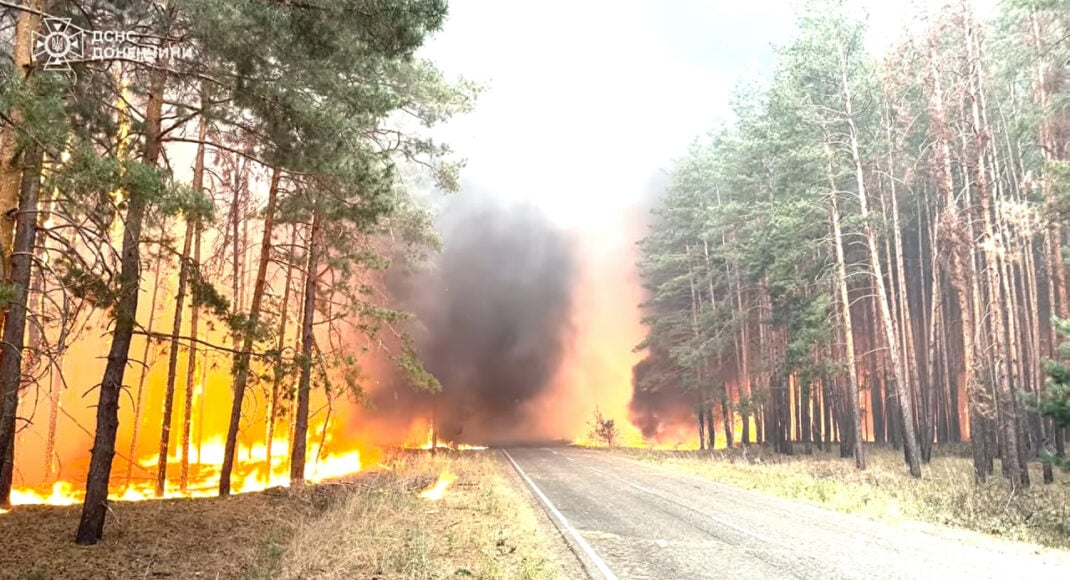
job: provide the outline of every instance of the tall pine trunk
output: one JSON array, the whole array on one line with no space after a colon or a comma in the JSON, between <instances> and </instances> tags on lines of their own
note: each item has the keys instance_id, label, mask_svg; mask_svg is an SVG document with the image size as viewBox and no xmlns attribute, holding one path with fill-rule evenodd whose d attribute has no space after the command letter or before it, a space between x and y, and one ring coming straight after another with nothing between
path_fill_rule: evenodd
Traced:
<instances>
[{"instance_id":1,"label":"tall pine trunk","mask_svg":"<svg viewBox=\"0 0 1070 580\"><path fill-rule=\"evenodd\" d=\"M929 56L929 70L932 86L929 104L932 134L936 141L934 151L936 161L933 166L937 188L944 198L943 216L937 221L935 237L947 251L947 260L949 264L949 280L955 296L960 316L963 372L962 383L966 388L970 435L973 452L975 479L976 483L983 483L986 477L985 460L985 442L980 414L980 386L976 380L974 303L977 299L971 300L975 278L971 254L968 248L973 244L968 227L961 222L955 198L954 175L952 170L951 141L944 102L941 76L936 58L936 39L930 39Z\"/></svg>"},{"instance_id":2,"label":"tall pine trunk","mask_svg":"<svg viewBox=\"0 0 1070 580\"><path fill-rule=\"evenodd\" d=\"M972 119L973 143L976 149L974 163L974 177L981 216L983 239L981 246L984 257L989 310L992 346L991 355L994 371L993 378L999 398L998 420L1002 443L1002 468L1005 475L1016 485L1023 479L1018 457L1018 431L1013 388L1010 383L1009 362L1007 358L1007 343L1005 335L1000 247L994 230L989 180L985 167L989 136L982 122L980 96L980 54L970 8L965 8L965 27L968 71L967 91Z\"/></svg>"},{"instance_id":3,"label":"tall pine trunk","mask_svg":"<svg viewBox=\"0 0 1070 580\"><path fill-rule=\"evenodd\" d=\"M148 202L145 192L134 192L129 194L121 254L118 297L114 312L115 324L105 370L99 389L96 417L96 428L81 517L75 542L82 546L95 544L102 539L107 509L108 489L118 427L118 407L133 334L135 329L140 285L140 248L141 232ZM147 165L156 166L162 147L161 118L165 84L164 72L156 71L152 76L145 119L146 125L146 140L143 160Z\"/></svg>"},{"instance_id":4,"label":"tall pine trunk","mask_svg":"<svg viewBox=\"0 0 1070 580\"><path fill-rule=\"evenodd\" d=\"M185 383L182 438L181 447L180 488L184 491L188 488L190 451L195 374L197 362L197 347L195 343L199 334L199 310L196 300L191 300L190 342L188 356ZM199 193L204 190L205 150L205 142L207 134L207 120L202 113L198 133L198 141L194 164L192 188ZM201 263L201 242L202 220L194 220L193 247L193 267L199 268ZM201 104L202 108L207 104L202 91Z\"/></svg>"},{"instance_id":5,"label":"tall pine trunk","mask_svg":"<svg viewBox=\"0 0 1070 580\"><path fill-rule=\"evenodd\" d=\"M310 232L302 322L301 327L301 367L297 392L297 404L292 435L292 446L290 472L291 488L298 488L304 485L307 442L308 421L314 333L313 326L317 285L321 230L321 217L317 210L313 216Z\"/></svg>"},{"instance_id":6,"label":"tall pine trunk","mask_svg":"<svg viewBox=\"0 0 1070 580\"><path fill-rule=\"evenodd\" d=\"M848 134L851 156L854 165L857 191L871 271L877 291L877 299L885 333L885 338L892 360L892 368L902 416L905 452L911 475L915 477L921 477L920 453L912 418L914 414L900 347L895 336L886 286L874 232L870 220L864 176L858 141L858 136L853 117L852 95L847 73L847 61L842 45L840 55L842 90L845 101L845 119L848 124Z\"/></svg>"},{"instance_id":7,"label":"tall pine trunk","mask_svg":"<svg viewBox=\"0 0 1070 580\"><path fill-rule=\"evenodd\" d=\"M9 284L11 295L4 318L3 344L0 348L0 392L3 396L0 406L0 450L4 450L0 464L0 505L9 505L14 474L14 464L15 422L18 405L18 395L21 383L22 357L25 335L28 299L33 267L33 259L37 230L37 199L41 176L42 151L34 145L24 151L23 157L24 161L17 212L15 220L15 240L10 257Z\"/></svg>"},{"instance_id":8,"label":"tall pine trunk","mask_svg":"<svg viewBox=\"0 0 1070 580\"><path fill-rule=\"evenodd\" d=\"M197 366L197 347L195 342L199 337L199 308L195 301L191 301L190 341L185 381L183 417L183 424L181 446L180 489L184 491L188 488L191 450L191 440L193 405L193 401L195 394L195 374ZM199 266L201 259L201 224L198 220L194 225L193 255L193 264Z\"/></svg>"},{"instance_id":9,"label":"tall pine trunk","mask_svg":"<svg viewBox=\"0 0 1070 580\"><path fill-rule=\"evenodd\" d=\"M3 134L0 144L3 148L0 152L0 217L0 237L0 267L4 268L0 281L6 282L13 279L15 265L11 262L13 255L15 221L5 217L19 211L27 183L25 172L39 173L40 157L43 151L20 150L14 137L16 126L22 122L23 115L19 107L14 107L0 128ZM7 342L2 350L3 358L16 358L8 364L16 364L14 381L0 382L0 507L9 505L14 472L15 417L17 413L22 340L20 336L18 349L14 349L11 343ZM27 10L17 11L13 51L13 69L20 79L26 79L32 65L32 36L40 24L41 0L30 0L25 3ZM30 179L39 181L39 175L32 175ZM20 314L24 317L25 301ZM7 355L11 352L16 352L12 357ZM30 216L36 217L35 210Z\"/></svg>"},{"instance_id":10,"label":"tall pine trunk","mask_svg":"<svg viewBox=\"0 0 1070 580\"><path fill-rule=\"evenodd\" d=\"M289 303L293 273L293 261L288 260L286 270L283 295L280 308L280 318L278 332L277 351L273 381L270 397L266 441L266 469L268 482L271 479L272 469L273 445L275 434L275 429L278 418L278 410L280 398L280 385L282 377L283 352L285 345ZM297 226L292 226L288 251L292 254L297 240Z\"/></svg>"},{"instance_id":11,"label":"tall pine trunk","mask_svg":"<svg viewBox=\"0 0 1070 580\"><path fill-rule=\"evenodd\" d=\"M182 253L181 251L179 274L172 330L170 338L168 365L159 451L155 492L156 497L163 497L165 491L175 388L178 364L179 344L189 272L189 258L196 226L195 221L187 218Z\"/></svg>"},{"instance_id":12,"label":"tall pine trunk","mask_svg":"<svg viewBox=\"0 0 1070 580\"><path fill-rule=\"evenodd\" d=\"M847 281L846 264L838 201L839 192L833 176L832 151L826 139L824 147L828 162L829 183L831 190L829 196L830 224L833 232L836 278L835 282L838 295L838 304L846 354L848 401L852 426L852 440L853 454L857 468L861 470L866 469L866 464L862 442L862 427L861 408L857 375L856 357Z\"/></svg>"},{"instance_id":13,"label":"tall pine trunk","mask_svg":"<svg viewBox=\"0 0 1070 580\"><path fill-rule=\"evenodd\" d=\"M249 373L251 353L261 312L261 305L266 285L267 268L271 258L272 237L276 205L281 174L280 169L274 168L272 175L265 212L260 256L247 323L242 344L235 367L233 388L234 394L220 479L219 492L221 496L229 495L231 474L234 465L237 443L237 435L240 422L242 405Z\"/></svg>"}]
</instances>

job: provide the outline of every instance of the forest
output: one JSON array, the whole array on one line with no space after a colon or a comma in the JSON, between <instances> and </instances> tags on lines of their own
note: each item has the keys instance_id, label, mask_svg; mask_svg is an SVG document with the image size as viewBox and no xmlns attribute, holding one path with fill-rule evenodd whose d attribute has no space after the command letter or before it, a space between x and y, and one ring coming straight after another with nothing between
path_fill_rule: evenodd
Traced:
<instances>
[{"instance_id":1,"label":"forest","mask_svg":"<svg viewBox=\"0 0 1070 580\"><path fill-rule=\"evenodd\" d=\"M83 503L76 542L91 545L102 539L109 495L131 499L229 493L283 483L298 487L319 468L357 471L356 447L339 447L341 407L360 394L369 351L418 388L437 389L438 383L419 363L402 323L408 316L385 301L382 271L402 267L435 246L429 215L413 198L427 188L455 189L459 162L445 145L432 140L425 129L470 107L477 87L462 80L449 80L414 52L446 17L444 0L288 3L202 0L150 2L27 2L1 4L12 52L1 73L0 245L3 249L3 351L0 360L0 510L20 503ZM79 51L63 43L81 30Z\"/></svg>"},{"instance_id":2,"label":"forest","mask_svg":"<svg viewBox=\"0 0 1070 580\"><path fill-rule=\"evenodd\" d=\"M736 565L709 566L711 541L727 545L741 568L813 578L926 574L936 563L985 576L1006 554L1022 573L1070 561L1021 542L1067 549L1070 416L1070 4L1056 0L918 0L880 48L863 0L800 0L794 32L774 42L772 74L731 80L730 115L705 134L703 83L646 88L642 72L702 70L680 65L708 47L661 51L702 7L713 20L735 14L722 3L593 3L561 23L559 47L530 46L489 2L433 0L0 0L0 498L0 578L148 577L443 578L704 577ZM998 546L863 521L863 517L960 527ZM597 23L608 43L576 55ZM688 98L693 116L671 116L665 107ZM652 160L684 132L674 160ZM489 87L454 69L505 79ZM599 104L624 78L620 104ZM634 109L646 136L618 116ZM580 163L569 153L601 147ZM630 63L639 47L657 57ZM649 31L652 44L625 45ZM655 135L661 120L682 126Z\"/></svg>"},{"instance_id":3,"label":"forest","mask_svg":"<svg viewBox=\"0 0 1070 580\"><path fill-rule=\"evenodd\" d=\"M839 445L839 453L865 470L867 441L901 448L906 469L917 478L937 447L969 441L975 480L983 484L998 469L1016 486L1030 486L1028 464L1042 460L1044 484L1053 482L1052 464L1065 456L1067 393L1060 352L1070 311L1065 254L1070 151L1066 148L1068 125L1070 7L1058 1L1007 0L991 21L979 19L971 2L932 3L922 8L879 57L865 47L866 21L848 2L810 2L800 15L798 35L778 48L775 74L768 81L739 85L733 102L734 120L698 141L674 168L668 193L656 208L651 229L641 243L641 276L649 298L644 305L647 357L635 370L639 391L673 391L693 405L703 446L763 443L786 455Z\"/></svg>"}]
</instances>

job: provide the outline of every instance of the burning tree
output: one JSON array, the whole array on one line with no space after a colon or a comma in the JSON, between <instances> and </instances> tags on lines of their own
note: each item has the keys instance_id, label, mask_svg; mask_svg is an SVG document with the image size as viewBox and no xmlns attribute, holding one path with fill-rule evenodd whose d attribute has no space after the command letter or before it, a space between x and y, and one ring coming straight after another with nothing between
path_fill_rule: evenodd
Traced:
<instances>
[{"instance_id":1,"label":"burning tree","mask_svg":"<svg viewBox=\"0 0 1070 580\"><path fill-rule=\"evenodd\" d=\"M0 138L0 199L12 220L0 220L3 253L4 346L0 376L0 504L6 504L11 487L20 393L46 368L50 377L50 451L59 406L57 385L67 386L60 357L81 329L106 328L110 342L103 378L97 386L96 426L78 543L93 544L102 537L114 457L127 461L127 485L134 467L154 475L156 496L169 492L167 466L173 449L181 447L181 489L186 489L195 436L197 463L201 462L201 427L194 428L193 400L200 398L199 420L203 425L206 371L230 357L233 395L219 488L226 495L238 453L239 426L254 419L246 394L264 396L269 480L274 426L290 410L291 473L296 484L304 479L306 439L320 437L310 456L320 459L335 397L360 394L360 358L370 347L352 344L351 336L363 336L406 372L414 385L432 388L438 383L421 365L399 324L407 315L387 307L373 280L400 248L425 243L428 222L411 204L396 167L410 165L432 174L441 190L455 188L457 166L448 160L450 151L407 125L429 126L469 107L472 86L446 82L434 67L413 57L428 32L439 29L446 13L443 0L247 3L239 7L210 0L163 0L136 5L89 1L76 7L40 0L15 8L17 29L12 59L1 67L0 109L6 113ZM155 58L73 62L76 75L44 74L31 59L31 32L40 28L42 14L66 18L83 29L126 30L161 50ZM166 363L162 421L142 413L143 390L155 356ZM132 384L134 427L127 458L116 449L122 388ZM152 471L137 463L138 429L159 424L159 453ZM182 175L182 147L194 147L192 187ZM308 405L314 388L327 392L327 419ZM140 377L130 382L126 369L141 362Z\"/></svg>"}]
</instances>

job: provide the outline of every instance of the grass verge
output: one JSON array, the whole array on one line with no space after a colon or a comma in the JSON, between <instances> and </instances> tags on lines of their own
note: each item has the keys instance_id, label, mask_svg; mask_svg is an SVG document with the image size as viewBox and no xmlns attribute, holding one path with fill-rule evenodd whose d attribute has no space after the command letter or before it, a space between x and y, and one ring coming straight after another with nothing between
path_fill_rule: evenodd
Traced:
<instances>
[{"instance_id":1,"label":"grass verge","mask_svg":"<svg viewBox=\"0 0 1070 580\"><path fill-rule=\"evenodd\" d=\"M349 480L310 486L295 494L283 489L219 498L112 503L103 543L85 548L72 543L81 507L24 506L0 516L0 578L17 580L163 578L307 579L482 578L562 578L553 538L520 488L508 478L508 467L495 451L451 454L399 453L386 460L382 468L361 474ZM445 471L457 477L440 500L421 499L418 495Z\"/></svg>"},{"instance_id":2,"label":"grass verge","mask_svg":"<svg viewBox=\"0 0 1070 580\"><path fill-rule=\"evenodd\" d=\"M554 578L561 573L550 536L520 490L505 478L503 462L495 451L429 456L425 454L400 455L370 482L364 484L338 508L300 526L281 561L279 578L492 578L529 579ZM418 492L432 485L443 472L457 477L439 501L420 498Z\"/></svg>"},{"instance_id":3,"label":"grass verge","mask_svg":"<svg viewBox=\"0 0 1070 580\"><path fill-rule=\"evenodd\" d=\"M968 529L1013 540L1033 543L1055 548L1070 549L1070 475L1057 473L1054 485L1043 485L1039 465L1031 465L1032 488L1013 490L999 474L998 460L995 475L983 486L974 486L972 464L968 458L953 455L935 456L930 464L923 467L922 479L912 479L904 466L901 452L885 448L867 447L867 470L855 470L852 460L839 459L838 453L815 452L811 455L782 456L758 447L739 449L708 452L617 449L613 452L672 470L696 475L774 496L811 503L840 512L891 522L918 521Z\"/></svg>"}]
</instances>

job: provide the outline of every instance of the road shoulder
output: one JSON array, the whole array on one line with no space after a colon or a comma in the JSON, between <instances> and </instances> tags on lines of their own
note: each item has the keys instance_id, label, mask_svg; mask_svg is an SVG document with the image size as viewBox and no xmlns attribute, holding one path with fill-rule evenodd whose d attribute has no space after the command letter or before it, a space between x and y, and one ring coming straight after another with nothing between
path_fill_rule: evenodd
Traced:
<instances>
[{"instance_id":1,"label":"road shoulder","mask_svg":"<svg viewBox=\"0 0 1070 580\"><path fill-rule=\"evenodd\" d=\"M546 538L546 543L553 551L548 557L557 563L559 567L554 577L558 580L574 580L592 577L587 572L576 547L566 539L567 535L552 518L546 508L523 479L505 455L505 450L497 454L497 463L507 481L523 503L518 509L532 514L540 531Z\"/></svg>"}]
</instances>

